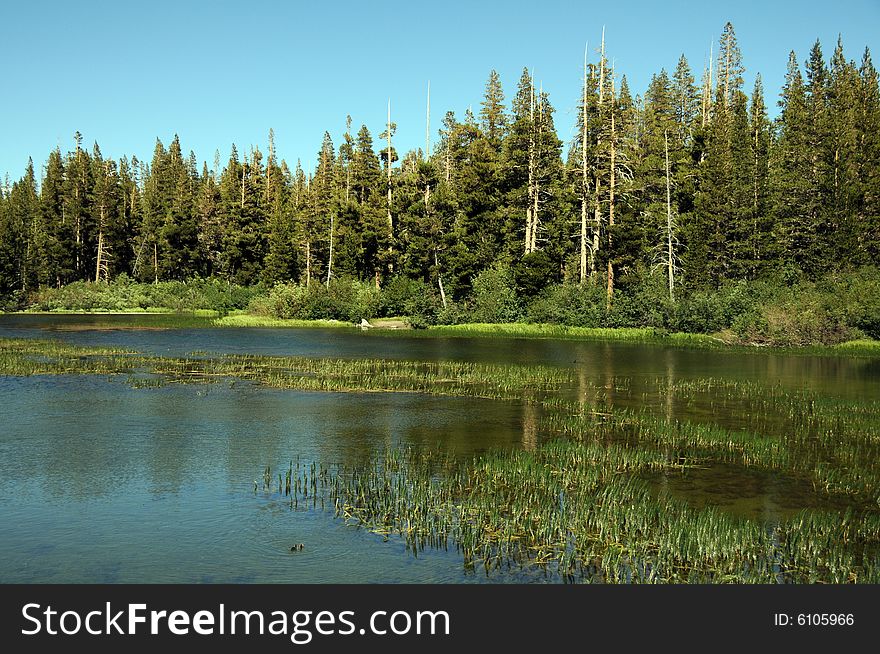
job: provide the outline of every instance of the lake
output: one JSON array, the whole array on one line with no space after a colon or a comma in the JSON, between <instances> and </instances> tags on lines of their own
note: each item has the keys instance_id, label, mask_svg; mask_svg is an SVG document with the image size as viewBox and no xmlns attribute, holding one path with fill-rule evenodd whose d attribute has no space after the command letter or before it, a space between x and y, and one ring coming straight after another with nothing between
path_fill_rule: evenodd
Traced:
<instances>
[{"instance_id":1,"label":"lake","mask_svg":"<svg viewBox=\"0 0 880 654\"><path fill-rule=\"evenodd\" d=\"M254 487L266 467L285 470L293 460L356 464L392 447L441 448L463 458L496 449L533 448L549 436L538 427L540 409L530 403L401 393L322 393L268 388L251 383L171 384L155 388L132 388L123 378L94 375L37 375L28 377L0 376L0 510L4 524L0 547L0 582L272 582L283 583L404 582L539 582L556 580L542 571L466 572L458 552L427 549L414 557L399 539L382 537L334 518L332 511L294 509L278 495ZM543 365L571 369L575 382L558 393L596 407L653 412L671 419L782 434L788 427L787 416L762 414L759 404L705 391L682 399L669 392L670 385L711 380L763 385L864 404L880 398L880 360L588 341L484 338L442 338L411 332L364 332L347 329L166 328L166 317L0 315L0 338L50 338L85 346L114 346L162 356L233 354ZM652 486L703 506L713 506L768 525L804 507L845 508L845 502L821 497L801 480L778 473L719 465L706 467L684 477L659 473L648 477ZM303 551L289 551L297 543L304 543Z\"/></svg>"}]
</instances>

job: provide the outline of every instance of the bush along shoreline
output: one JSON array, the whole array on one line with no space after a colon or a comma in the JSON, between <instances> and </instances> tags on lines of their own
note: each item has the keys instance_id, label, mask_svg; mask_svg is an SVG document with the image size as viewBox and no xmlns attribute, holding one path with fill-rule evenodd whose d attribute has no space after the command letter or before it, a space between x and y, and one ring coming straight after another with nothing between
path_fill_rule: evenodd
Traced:
<instances>
[{"instance_id":1,"label":"bush along shoreline","mask_svg":"<svg viewBox=\"0 0 880 654\"><path fill-rule=\"evenodd\" d=\"M310 324L344 325L389 318L404 318L410 327L450 336L503 335L546 338L586 338L620 340L670 340L690 345L723 344L791 348L832 347L841 352L880 352L880 268L864 267L846 275L834 274L815 282L776 283L765 281L727 283L715 290L694 292L673 302L665 295L661 280L647 274L642 281L618 292L610 307L601 285L562 283L535 289L524 288L513 270L501 264L478 273L467 296L443 300L434 285L400 276L378 289L375 284L348 279L333 279L328 283L281 283L270 286L242 286L215 279L198 279L186 282L137 283L123 275L109 283L76 282L63 287L42 289L6 309L45 312L165 312L200 313L219 317L221 326L304 326Z\"/></svg>"}]
</instances>

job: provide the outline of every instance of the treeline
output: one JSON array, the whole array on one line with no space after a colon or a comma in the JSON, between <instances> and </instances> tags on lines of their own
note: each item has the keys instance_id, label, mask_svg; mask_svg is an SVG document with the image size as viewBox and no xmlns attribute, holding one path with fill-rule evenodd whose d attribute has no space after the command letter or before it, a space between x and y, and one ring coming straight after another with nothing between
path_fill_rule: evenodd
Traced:
<instances>
[{"instance_id":1,"label":"treeline","mask_svg":"<svg viewBox=\"0 0 880 654\"><path fill-rule=\"evenodd\" d=\"M683 55L672 72L657 72L642 96L633 96L625 77L612 67L603 42L597 61L585 61L574 139L565 148L557 133L550 97L525 69L508 105L497 73L491 72L478 113L446 114L435 145L400 155L394 146L395 124L390 119L376 139L365 125L354 131L350 120L338 146L326 132L313 173L279 159L270 130L267 149L232 150L224 166L217 155L212 168L184 151L177 136L167 147L158 140L151 160L104 158L97 144L86 149L78 132L72 152L51 151L40 177L31 162L22 178L0 189L0 295L10 304L24 305L36 290L82 281L107 282L121 275L143 283L215 277L238 285L315 284L350 278L382 287L399 277L419 281L443 308L472 296L480 272L500 270L524 304L558 283L580 284L600 293L609 311L620 298L657 287L666 301L677 302L737 280L771 280L780 286L801 283L880 262L880 97L877 73L867 48L860 62L846 61L840 40L828 62L817 41L802 68L792 51L775 121L769 119L760 75L748 95L743 87L743 64L732 25L724 27L716 60L697 78Z\"/></svg>"}]
</instances>

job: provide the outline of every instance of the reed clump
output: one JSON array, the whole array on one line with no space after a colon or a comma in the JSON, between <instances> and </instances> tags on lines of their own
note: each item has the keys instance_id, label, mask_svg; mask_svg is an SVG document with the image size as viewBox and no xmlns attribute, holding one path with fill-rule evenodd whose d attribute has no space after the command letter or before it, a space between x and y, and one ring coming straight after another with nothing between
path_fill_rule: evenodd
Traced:
<instances>
[{"instance_id":1,"label":"reed clump","mask_svg":"<svg viewBox=\"0 0 880 654\"><path fill-rule=\"evenodd\" d=\"M662 451L634 450L621 445L557 440L532 451L499 452L458 463L448 454L410 450L389 452L359 467L298 465L292 481L277 487L292 502L307 501L314 507L325 500L338 517L384 536L399 536L414 555L427 547L458 550L467 569L482 568L488 575L497 569L524 569L539 566L563 580L614 583L702 583L879 582L880 518L875 513L850 511L843 516L830 512L804 512L771 528L709 508L698 511L679 499L653 492L634 472L680 466Z\"/></svg>"},{"instance_id":2,"label":"reed clump","mask_svg":"<svg viewBox=\"0 0 880 654\"><path fill-rule=\"evenodd\" d=\"M227 378L240 379L276 388L329 392L399 392L536 401L571 382L571 372L563 368L458 362L427 362L377 359L344 359L243 355L196 356L179 358L151 356L104 348L74 346L57 341L39 341L27 339L1 339L0 344L0 374L11 375L62 374L128 374L131 380L134 372L161 376L171 383L212 381Z\"/></svg>"}]
</instances>

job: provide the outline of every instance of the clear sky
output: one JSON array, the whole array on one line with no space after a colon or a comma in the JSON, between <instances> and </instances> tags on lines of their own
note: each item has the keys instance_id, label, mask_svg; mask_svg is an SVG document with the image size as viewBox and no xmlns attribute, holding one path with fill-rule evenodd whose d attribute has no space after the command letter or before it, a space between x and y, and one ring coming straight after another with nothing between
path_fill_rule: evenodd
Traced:
<instances>
[{"instance_id":1,"label":"clear sky","mask_svg":"<svg viewBox=\"0 0 880 654\"><path fill-rule=\"evenodd\" d=\"M349 113L356 129L364 122L376 138L383 129L389 96L401 151L424 145L426 84L430 79L432 142L447 109L461 117L470 104L477 112L489 70L498 70L509 102L523 67L531 68L557 110L556 125L564 141L571 137L586 41L594 61L603 24L606 30L606 51L619 72L627 75L633 94L642 94L653 72L673 69L681 52L687 56L698 80L712 43L715 49L725 21L732 21L742 50L748 92L758 71L763 75L768 104L774 109L790 49L802 63L818 37L828 58L842 33L847 58L859 61L866 45L880 64L880 0L693 2L635 0L615 2L539 0L408 2L388 0L382 2L335 0L245 1L48 2L35 0L4 4L0 11L0 64L4 70L0 100L0 175L20 176L30 155L40 170L51 148L72 149L74 132L79 130L89 146L97 140L105 156L135 155L149 159L157 136L166 144L178 133L185 152L192 150L211 167L216 148L225 162L233 141L241 152L256 144L265 152L269 127L274 128L278 153L293 165L298 157L311 170L326 129L338 144Z\"/></svg>"}]
</instances>

